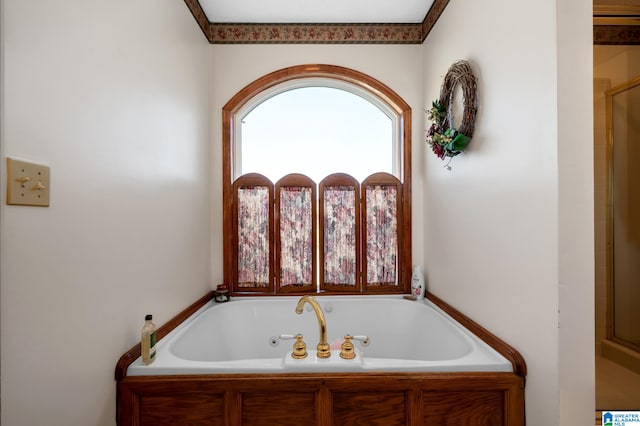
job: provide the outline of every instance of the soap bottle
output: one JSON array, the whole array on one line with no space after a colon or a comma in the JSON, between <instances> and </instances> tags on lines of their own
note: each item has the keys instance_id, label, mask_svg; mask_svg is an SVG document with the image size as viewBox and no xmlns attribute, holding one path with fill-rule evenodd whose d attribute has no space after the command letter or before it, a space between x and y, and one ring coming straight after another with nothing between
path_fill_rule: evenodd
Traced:
<instances>
[{"instance_id":1,"label":"soap bottle","mask_svg":"<svg viewBox=\"0 0 640 426\"><path fill-rule=\"evenodd\" d=\"M425 286L424 277L422 273L419 265L415 265L413 269L411 281L411 294L417 299L415 300L420 300L424 299L425 293Z\"/></svg>"},{"instance_id":2,"label":"soap bottle","mask_svg":"<svg viewBox=\"0 0 640 426\"><path fill-rule=\"evenodd\" d=\"M156 339L156 327L152 320L152 315L148 314L145 317L145 323L142 328L141 335L141 347L142 361L145 365L149 365L154 361L156 353L156 347L155 349Z\"/></svg>"}]
</instances>

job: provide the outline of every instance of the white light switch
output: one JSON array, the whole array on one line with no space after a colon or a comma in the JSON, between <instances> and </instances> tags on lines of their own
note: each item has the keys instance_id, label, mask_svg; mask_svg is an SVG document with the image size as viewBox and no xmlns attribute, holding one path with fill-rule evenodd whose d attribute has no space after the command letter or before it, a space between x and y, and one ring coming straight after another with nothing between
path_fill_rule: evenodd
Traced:
<instances>
[{"instance_id":1,"label":"white light switch","mask_svg":"<svg viewBox=\"0 0 640 426\"><path fill-rule=\"evenodd\" d=\"M14 159L7 158L7 204L48 207L50 198L50 167Z\"/></svg>"}]
</instances>

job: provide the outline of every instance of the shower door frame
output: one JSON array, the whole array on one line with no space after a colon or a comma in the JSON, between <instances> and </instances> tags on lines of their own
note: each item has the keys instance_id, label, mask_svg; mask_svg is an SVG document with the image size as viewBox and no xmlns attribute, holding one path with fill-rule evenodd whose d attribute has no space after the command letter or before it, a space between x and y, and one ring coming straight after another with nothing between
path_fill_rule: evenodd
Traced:
<instances>
[{"instance_id":1,"label":"shower door frame","mask_svg":"<svg viewBox=\"0 0 640 426\"><path fill-rule=\"evenodd\" d=\"M613 129L613 97L640 85L640 75L626 82L605 91L606 103L606 125L607 147L606 151L607 179L606 240L606 339L614 342L632 350L640 353L640 346L616 336L615 331L615 304L614 237L614 217L613 158L614 138Z\"/></svg>"}]
</instances>

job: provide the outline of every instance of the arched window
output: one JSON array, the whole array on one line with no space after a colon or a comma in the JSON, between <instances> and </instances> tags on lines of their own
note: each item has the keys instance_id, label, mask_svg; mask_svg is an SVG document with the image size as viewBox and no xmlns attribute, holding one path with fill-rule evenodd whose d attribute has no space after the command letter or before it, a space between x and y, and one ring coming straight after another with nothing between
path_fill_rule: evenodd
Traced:
<instances>
[{"instance_id":1,"label":"arched window","mask_svg":"<svg viewBox=\"0 0 640 426\"><path fill-rule=\"evenodd\" d=\"M411 265L411 109L401 98L382 83L362 73L346 68L327 65L305 65L283 69L262 77L241 90L223 107L223 143L224 277L233 294L329 292L363 293L380 292L395 293L408 291Z\"/></svg>"},{"instance_id":2,"label":"arched window","mask_svg":"<svg viewBox=\"0 0 640 426\"><path fill-rule=\"evenodd\" d=\"M254 97L236 113L234 146L235 178L248 173L261 173L274 182L289 173L302 173L318 182L330 174L340 172L349 174L361 180L376 172L386 172L399 177L401 155L398 151L398 127L399 115L385 103L369 92L353 84L331 78L303 78L278 84Z\"/></svg>"}]
</instances>

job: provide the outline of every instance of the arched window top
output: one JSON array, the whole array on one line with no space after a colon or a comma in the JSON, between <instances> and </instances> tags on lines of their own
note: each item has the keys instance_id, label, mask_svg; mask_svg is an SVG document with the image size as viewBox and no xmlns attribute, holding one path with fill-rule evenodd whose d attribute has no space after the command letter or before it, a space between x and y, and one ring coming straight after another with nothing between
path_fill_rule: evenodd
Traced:
<instances>
[{"instance_id":1,"label":"arched window top","mask_svg":"<svg viewBox=\"0 0 640 426\"><path fill-rule=\"evenodd\" d=\"M253 100L258 103L271 96L276 92L280 92L286 89L312 85L316 82L325 82L332 86L359 93L365 98L372 97L383 104L387 105L399 114L410 110L409 105L395 92L379 81L361 72L351 69L334 65L312 64L295 66L275 71L256 80L248 85L240 91L223 107L224 111L235 113Z\"/></svg>"},{"instance_id":2,"label":"arched window top","mask_svg":"<svg viewBox=\"0 0 640 426\"><path fill-rule=\"evenodd\" d=\"M308 87L321 87L338 89L358 96L377 108L391 120L391 150L389 154L393 165L389 172L405 183L410 175L411 129L411 108L402 98L387 86L368 75L355 70L339 66L320 64L311 64L290 67L275 71L256 80L238 92L223 108L223 147L224 153L223 172L225 183L230 185L236 178L249 171L240 169L241 149L242 120L259 105L278 94L297 89Z\"/></svg>"},{"instance_id":3,"label":"arched window top","mask_svg":"<svg viewBox=\"0 0 640 426\"><path fill-rule=\"evenodd\" d=\"M341 90L358 96L366 100L376 106L392 120L399 115L399 111L391 105L371 91L362 86L347 80L325 76L312 76L310 77L300 77L293 79L284 81L263 90L248 99L240 108L236 115L242 119L248 114L257 106L272 97L291 90L313 87L331 88Z\"/></svg>"},{"instance_id":4,"label":"arched window top","mask_svg":"<svg viewBox=\"0 0 640 426\"><path fill-rule=\"evenodd\" d=\"M260 173L275 182L281 177L291 173L303 173L318 182L332 173L347 173L361 180L373 173L386 172L400 178L399 127L399 114L379 98L362 88L345 81L321 77L313 77L286 81L261 92L249 100L235 115L234 161L235 179L247 173Z\"/></svg>"}]
</instances>

